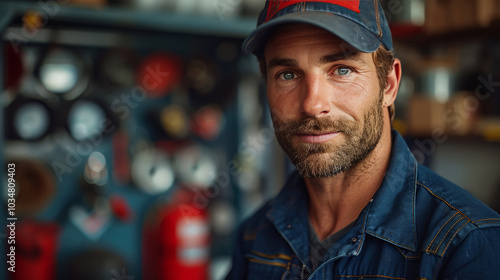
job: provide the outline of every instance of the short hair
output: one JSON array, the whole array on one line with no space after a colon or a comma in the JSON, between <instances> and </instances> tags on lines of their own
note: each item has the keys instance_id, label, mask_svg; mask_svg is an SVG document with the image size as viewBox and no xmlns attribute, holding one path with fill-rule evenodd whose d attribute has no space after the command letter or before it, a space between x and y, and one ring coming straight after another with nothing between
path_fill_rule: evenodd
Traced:
<instances>
[{"instance_id":1,"label":"short hair","mask_svg":"<svg viewBox=\"0 0 500 280\"><path fill-rule=\"evenodd\" d=\"M380 89L383 90L387 87L387 77L393 69L395 59L393 51L389 51L381 45L373 54L373 60L375 65L377 69L377 74L379 81ZM389 108L389 116L391 121L393 121L395 116L395 107L394 102Z\"/></svg>"},{"instance_id":2,"label":"short hair","mask_svg":"<svg viewBox=\"0 0 500 280\"><path fill-rule=\"evenodd\" d=\"M379 81L379 85L381 90L385 89L387 85L387 77L393 69L393 65L395 60L394 54L392 51L388 51L385 47L381 45L373 54L373 60L375 65L377 69L377 76ZM263 52L260 52L258 56L259 65L260 71L262 76L267 80L267 69ZM393 103L389 108L389 115L392 122L395 116L395 106Z\"/></svg>"}]
</instances>

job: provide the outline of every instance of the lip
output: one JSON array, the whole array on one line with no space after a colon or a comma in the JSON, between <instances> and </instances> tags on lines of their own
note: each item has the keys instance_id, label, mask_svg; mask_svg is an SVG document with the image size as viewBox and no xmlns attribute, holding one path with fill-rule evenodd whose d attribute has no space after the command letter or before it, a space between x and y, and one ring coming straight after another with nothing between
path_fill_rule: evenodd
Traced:
<instances>
[{"instance_id":1,"label":"lip","mask_svg":"<svg viewBox=\"0 0 500 280\"><path fill-rule=\"evenodd\" d=\"M328 141L336 137L340 132L330 132L332 133L312 134L297 134L297 135L303 142L312 143L323 143Z\"/></svg>"}]
</instances>

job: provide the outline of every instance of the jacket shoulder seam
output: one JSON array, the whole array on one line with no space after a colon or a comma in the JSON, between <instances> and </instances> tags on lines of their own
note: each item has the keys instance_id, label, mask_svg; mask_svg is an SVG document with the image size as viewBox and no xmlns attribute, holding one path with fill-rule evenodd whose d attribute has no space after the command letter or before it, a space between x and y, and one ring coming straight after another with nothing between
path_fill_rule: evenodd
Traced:
<instances>
[{"instance_id":1,"label":"jacket shoulder seam","mask_svg":"<svg viewBox=\"0 0 500 280\"><path fill-rule=\"evenodd\" d=\"M429 244L425 251L430 251L430 248L431 246L434 242L439 234L445 226L447 224L460 212L457 212L449 218L440 228L434 237Z\"/></svg>"},{"instance_id":2,"label":"jacket shoulder seam","mask_svg":"<svg viewBox=\"0 0 500 280\"><path fill-rule=\"evenodd\" d=\"M430 188L423 184L419 182L416 183L425 189L433 196L447 205L451 209L457 212L451 216L440 228L434 236L432 240L428 245L424 252L436 254L442 257L445 253L450 245L457 235L466 225L474 223L470 218L457 208L452 205L447 201L430 190ZM441 241L436 245L432 245L439 240ZM442 230L448 228L445 234ZM454 221L452 225L449 224ZM455 230L456 226L459 228ZM438 236L443 235L440 237Z\"/></svg>"},{"instance_id":3,"label":"jacket shoulder seam","mask_svg":"<svg viewBox=\"0 0 500 280\"><path fill-rule=\"evenodd\" d=\"M447 206L461 214L464 217L470 222L472 222L472 220L470 218L457 208L453 206L447 201L443 198L437 195L433 192L430 189L430 188L423 184L419 182L416 183L421 186L427 190L431 195L445 203Z\"/></svg>"},{"instance_id":4,"label":"jacket shoulder seam","mask_svg":"<svg viewBox=\"0 0 500 280\"><path fill-rule=\"evenodd\" d=\"M452 241L453 241L458 232L469 223L467 222L463 224L453 235L450 239L448 243L444 249L441 255L441 257L444 256L444 255Z\"/></svg>"},{"instance_id":5,"label":"jacket shoulder seam","mask_svg":"<svg viewBox=\"0 0 500 280\"><path fill-rule=\"evenodd\" d=\"M485 218L487 219L482 219L471 221L473 224L477 225L492 224L496 224L500 225L500 218Z\"/></svg>"}]
</instances>

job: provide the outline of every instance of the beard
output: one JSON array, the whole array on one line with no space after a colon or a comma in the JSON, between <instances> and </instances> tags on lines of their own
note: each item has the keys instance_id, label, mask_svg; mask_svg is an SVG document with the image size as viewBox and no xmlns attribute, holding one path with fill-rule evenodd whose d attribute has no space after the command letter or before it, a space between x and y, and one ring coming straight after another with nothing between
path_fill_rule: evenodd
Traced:
<instances>
[{"instance_id":1,"label":"beard","mask_svg":"<svg viewBox=\"0 0 500 280\"><path fill-rule=\"evenodd\" d=\"M335 119L328 117L317 118L313 117L304 118L297 121L282 122L272 113L273 122L277 139L282 148L303 178L317 178L330 177L346 171L355 166L369 155L377 145L382 135L383 121L383 114L382 103L383 93L380 97L363 116L363 125L351 120L342 117ZM330 133L332 132L341 132L335 138L344 135L344 140L341 144L329 143L306 143L298 140L297 134L315 134ZM338 138L332 141L338 141Z\"/></svg>"}]
</instances>

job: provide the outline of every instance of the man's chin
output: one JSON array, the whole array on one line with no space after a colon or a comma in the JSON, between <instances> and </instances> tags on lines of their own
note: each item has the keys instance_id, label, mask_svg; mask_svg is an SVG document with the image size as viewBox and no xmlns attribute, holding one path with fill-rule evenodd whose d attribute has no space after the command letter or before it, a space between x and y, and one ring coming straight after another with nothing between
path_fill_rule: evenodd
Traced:
<instances>
[{"instance_id":1,"label":"man's chin","mask_svg":"<svg viewBox=\"0 0 500 280\"><path fill-rule=\"evenodd\" d=\"M311 154L304 158L304 159L293 163L301 176L305 178L323 178L330 177L334 176L343 171L342 169L334 164L331 157L328 153L314 153L316 154Z\"/></svg>"},{"instance_id":2,"label":"man's chin","mask_svg":"<svg viewBox=\"0 0 500 280\"><path fill-rule=\"evenodd\" d=\"M297 170L302 178L309 178L313 179L324 178L333 177L343 172L345 170L335 168L327 169L314 169L310 167L304 168L296 167Z\"/></svg>"}]
</instances>

